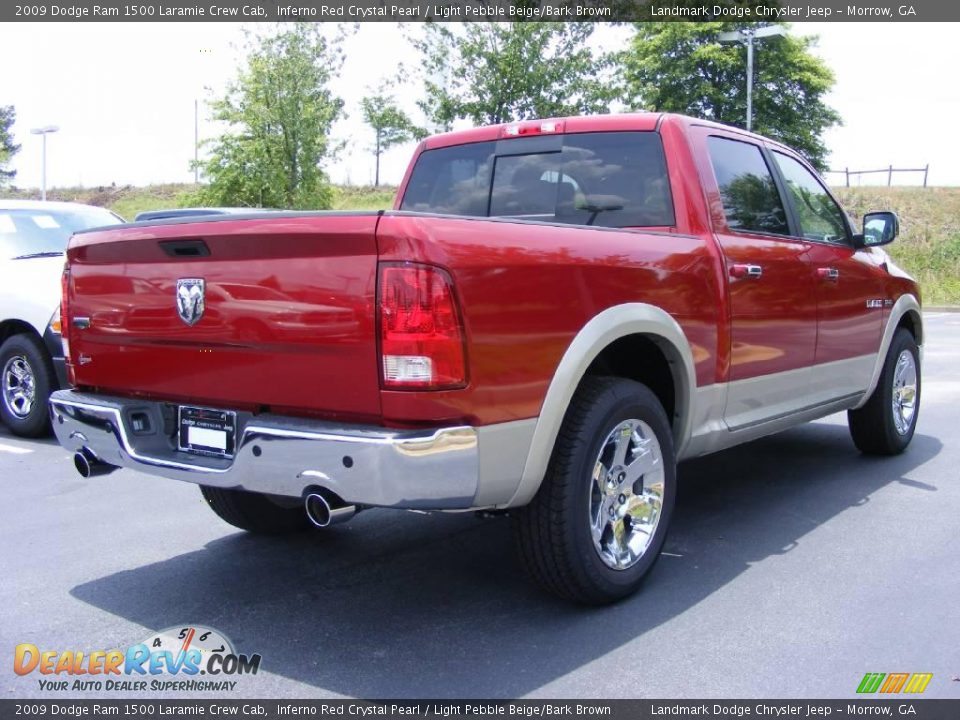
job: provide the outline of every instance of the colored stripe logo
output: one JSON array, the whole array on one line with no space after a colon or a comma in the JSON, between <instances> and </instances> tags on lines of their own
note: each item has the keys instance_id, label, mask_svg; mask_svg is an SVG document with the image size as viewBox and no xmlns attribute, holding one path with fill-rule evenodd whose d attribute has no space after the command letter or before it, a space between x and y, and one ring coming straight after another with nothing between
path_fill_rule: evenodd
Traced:
<instances>
[{"instance_id":1,"label":"colored stripe logo","mask_svg":"<svg viewBox=\"0 0 960 720\"><path fill-rule=\"evenodd\" d=\"M933 676L932 673L866 673L856 691L859 694L870 694L878 692L886 694L910 693L914 694L923 693Z\"/></svg>"}]
</instances>

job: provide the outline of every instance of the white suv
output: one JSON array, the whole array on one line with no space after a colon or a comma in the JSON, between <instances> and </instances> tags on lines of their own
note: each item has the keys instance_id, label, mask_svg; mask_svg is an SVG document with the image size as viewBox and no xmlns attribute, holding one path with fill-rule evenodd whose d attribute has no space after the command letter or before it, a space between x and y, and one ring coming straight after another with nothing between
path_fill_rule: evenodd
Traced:
<instances>
[{"instance_id":1,"label":"white suv","mask_svg":"<svg viewBox=\"0 0 960 720\"><path fill-rule=\"evenodd\" d=\"M72 203L0 200L0 416L13 433L24 436L44 435L49 429L47 402L50 392L67 385L60 337L59 308L64 251L71 234L78 230L124 222L122 218L102 208Z\"/></svg>"}]
</instances>

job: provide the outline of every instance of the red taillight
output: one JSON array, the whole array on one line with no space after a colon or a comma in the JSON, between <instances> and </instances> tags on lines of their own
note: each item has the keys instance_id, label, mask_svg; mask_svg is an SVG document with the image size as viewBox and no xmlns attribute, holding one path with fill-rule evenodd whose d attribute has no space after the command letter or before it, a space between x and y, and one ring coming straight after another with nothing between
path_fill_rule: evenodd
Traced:
<instances>
[{"instance_id":1,"label":"red taillight","mask_svg":"<svg viewBox=\"0 0 960 720\"><path fill-rule=\"evenodd\" d=\"M403 265L381 265L379 283L380 347L384 388L442 389L463 386L466 382L463 330L450 280L442 270L428 266L407 264Z\"/></svg>"},{"instance_id":2,"label":"red taillight","mask_svg":"<svg viewBox=\"0 0 960 720\"><path fill-rule=\"evenodd\" d=\"M62 276L61 281L60 325L61 339L68 379L71 384L75 384L74 370L70 354L70 341L69 298L70 276L69 266L65 266Z\"/></svg>"}]
</instances>

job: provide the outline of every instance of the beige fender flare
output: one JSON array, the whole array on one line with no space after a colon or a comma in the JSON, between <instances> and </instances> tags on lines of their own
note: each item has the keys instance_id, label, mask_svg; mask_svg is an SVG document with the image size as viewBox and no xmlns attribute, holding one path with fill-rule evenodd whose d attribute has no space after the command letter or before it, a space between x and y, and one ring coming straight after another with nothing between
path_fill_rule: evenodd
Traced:
<instances>
[{"instance_id":1,"label":"beige fender flare","mask_svg":"<svg viewBox=\"0 0 960 720\"><path fill-rule=\"evenodd\" d=\"M869 384L862 399L854 409L862 407L869 399L878 384L894 333L903 317L908 314L913 315L913 323L919 330L917 342L922 354L923 338L923 324L921 308L917 298L911 294L904 294L896 302L890 310Z\"/></svg>"},{"instance_id":2,"label":"beige fender flare","mask_svg":"<svg viewBox=\"0 0 960 720\"><path fill-rule=\"evenodd\" d=\"M677 456L681 453L691 434L691 402L696 383L693 356L688 340L676 320L659 307L642 303L629 303L608 308L589 321L576 336L566 351L548 388L534 432L519 485L507 506L514 507L528 504L540 487L564 416L576 389L590 365L605 348L622 337L639 334L646 335L662 349L670 365L675 385L675 416L672 420Z\"/></svg>"}]
</instances>

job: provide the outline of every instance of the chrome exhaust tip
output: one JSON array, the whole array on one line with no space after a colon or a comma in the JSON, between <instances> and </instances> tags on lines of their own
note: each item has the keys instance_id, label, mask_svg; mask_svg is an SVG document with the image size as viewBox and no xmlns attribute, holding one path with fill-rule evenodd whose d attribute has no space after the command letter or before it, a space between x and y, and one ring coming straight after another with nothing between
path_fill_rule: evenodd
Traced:
<instances>
[{"instance_id":1,"label":"chrome exhaust tip","mask_svg":"<svg viewBox=\"0 0 960 720\"><path fill-rule=\"evenodd\" d=\"M73 459L74 465L78 473L85 479L93 477L107 475L118 469L117 466L108 464L103 462L90 450L84 448L74 454Z\"/></svg>"},{"instance_id":2,"label":"chrome exhaust tip","mask_svg":"<svg viewBox=\"0 0 960 720\"><path fill-rule=\"evenodd\" d=\"M314 491L305 495L305 511L310 522L317 527L322 528L348 521L356 514L356 506L343 504L327 498L320 492Z\"/></svg>"}]
</instances>

